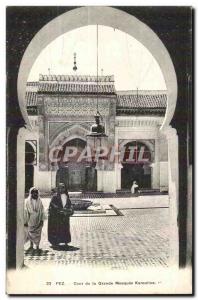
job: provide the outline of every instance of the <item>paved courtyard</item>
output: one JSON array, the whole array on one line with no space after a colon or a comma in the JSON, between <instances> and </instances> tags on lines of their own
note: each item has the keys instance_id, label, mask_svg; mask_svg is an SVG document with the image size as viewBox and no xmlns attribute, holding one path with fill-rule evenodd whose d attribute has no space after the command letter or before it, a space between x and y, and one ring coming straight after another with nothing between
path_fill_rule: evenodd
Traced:
<instances>
[{"instance_id":1,"label":"paved courtyard","mask_svg":"<svg viewBox=\"0 0 198 300\"><path fill-rule=\"evenodd\" d=\"M168 196L142 196L142 197L123 199L94 199L95 203L99 202L104 207L108 208L108 214L100 215L75 215L70 218L72 241L67 249L61 249L55 250L51 248L47 238L47 219L45 220L42 235L41 245L42 250L39 255L34 252L30 253L25 250L25 265L28 266L44 264L57 264L70 265L76 264L80 265L84 264L93 266L97 265L108 266L112 269L125 269L129 266L158 266L167 267L169 258L169 219ZM46 211L48 207L50 199L46 197L43 201ZM114 209L116 209L117 215L113 210L111 215L109 204L112 204ZM30 244L26 244L26 247Z\"/></svg>"}]
</instances>

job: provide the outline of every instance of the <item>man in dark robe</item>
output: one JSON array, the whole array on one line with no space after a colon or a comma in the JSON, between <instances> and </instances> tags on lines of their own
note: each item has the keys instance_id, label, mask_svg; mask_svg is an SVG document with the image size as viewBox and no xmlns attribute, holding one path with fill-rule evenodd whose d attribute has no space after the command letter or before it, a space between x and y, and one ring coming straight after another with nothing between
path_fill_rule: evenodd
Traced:
<instances>
[{"instance_id":1,"label":"man in dark robe","mask_svg":"<svg viewBox=\"0 0 198 300\"><path fill-rule=\"evenodd\" d=\"M70 225L70 217L73 213L73 211L69 197L68 192L64 184L65 183L59 183L56 194L54 194L51 200L49 208L48 229L48 239L51 244L55 247L59 245L60 244L65 244L66 247L68 245L66 244L71 242Z\"/></svg>"}]
</instances>

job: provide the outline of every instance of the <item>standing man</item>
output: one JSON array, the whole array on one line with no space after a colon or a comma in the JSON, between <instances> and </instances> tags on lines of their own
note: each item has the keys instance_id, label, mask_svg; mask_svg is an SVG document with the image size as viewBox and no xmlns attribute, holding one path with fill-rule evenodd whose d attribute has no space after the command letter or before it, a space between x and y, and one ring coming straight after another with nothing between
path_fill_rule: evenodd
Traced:
<instances>
[{"instance_id":1,"label":"standing man","mask_svg":"<svg viewBox=\"0 0 198 300\"><path fill-rule=\"evenodd\" d=\"M70 225L70 217L73 213L73 211L69 197L69 195L64 183L59 183L57 187L57 194L53 195L52 199L51 200L49 208L48 229L48 239L49 241L52 245L54 247L58 246L59 244L63 244L67 247L67 244L71 242Z\"/></svg>"},{"instance_id":2,"label":"standing man","mask_svg":"<svg viewBox=\"0 0 198 300\"><path fill-rule=\"evenodd\" d=\"M36 245L36 250L39 251L39 245L40 243L43 224L44 218L44 208L41 199L40 200L39 190L34 187L32 187L29 192L29 195L27 199L25 199L24 212L24 216L25 236L25 242L30 241L30 246L29 250L33 250L33 246Z\"/></svg>"}]
</instances>

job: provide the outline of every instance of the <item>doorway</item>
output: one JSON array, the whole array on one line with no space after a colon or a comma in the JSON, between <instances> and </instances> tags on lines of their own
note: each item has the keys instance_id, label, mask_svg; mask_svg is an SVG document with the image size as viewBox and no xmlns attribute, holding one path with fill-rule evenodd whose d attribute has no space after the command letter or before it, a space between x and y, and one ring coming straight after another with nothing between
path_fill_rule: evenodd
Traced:
<instances>
[{"instance_id":1,"label":"doorway","mask_svg":"<svg viewBox=\"0 0 198 300\"><path fill-rule=\"evenodd\" d=\"M78 163L79 156L86 147L86 142L79 138L75 138L64 144L63 149L59 152L58 157L60 160L59 164L59 168L56 174L56 187L59 182L63 182L67 187L69 191L96 191L97 187L97 172L95 169L95 163L88 162L84 159ZM77 151L76 155L72 157L66 163L64 160L64 156L66 152L66 147L76 147Z\"/></svg>"},{"instance_id":2,"label":"doorway","mask_svg":"<svg viewBox=\"0 0 198 300\"><path fill-rule=\"evenodd\" d=\"M36 153L32 145L33 141L26 141L25 144L25 193L28 193L30 189L30 188L34 186L34 164L36 160Z\"/></svg>"},{"instance_id":3,"label":"doorway","mask_svg":"<svg viewBox=\"0 0 198 300\"><path fill-rule=\"evenodd\" d=\"M149 148L143 143L139 141L134 141L127 143L125 146L125 152L122 164L123 166L122 170L121 171L121 188L124 189L131 189L131 188L133 181L137 181L139 188L145 188L150 189L151 187L151 166L150 166L152 158L151 152Z\"/></svg>"},{"instance_id":4,"label":"doorway","mask_svg":"<svg viewBox=\"0 0 198 300\"><path fill-rule=\"evenodd\" d=\"M140 188L146 188L150 189L151 187L151 168L148 164L145 169L145 165L141 164L123 164L123 167L121 171L121 188L124 189L131 189L131 188L133 181L137 181L138 184Z\"/></svg>"}]
</instances>

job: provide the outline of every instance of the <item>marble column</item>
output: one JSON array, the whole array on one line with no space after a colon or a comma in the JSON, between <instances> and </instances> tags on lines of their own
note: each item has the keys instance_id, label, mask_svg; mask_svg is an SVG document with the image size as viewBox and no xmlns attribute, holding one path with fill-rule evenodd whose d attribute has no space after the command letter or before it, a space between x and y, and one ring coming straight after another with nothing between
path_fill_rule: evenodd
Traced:
<instances>
[{"instance_id":1,"label":"marble column","mask_svg":"<svg viewBox=\"0 0 198 300\"><path fill-rule=\"evenodd\" d=\"M45 159L45 144L44 127L44 117L42 116L38 116L39 130L39 146L38 151L39 159L38 157L39 165L39 170L42 171L46 170Z\"/></svg>"},{"instance_id":2,"label":"marble column","mask_svg":"<svg viewBox=\"0 0 198 300\"><path fill-rule=\"evenodd\" d=\"M103 192L104 190L103 183L103 179L104 165L101 165L103 161L100 161L100 166L98 162L97 163L95 168L97 172L97 191L99 191Z\"/></svg>"},{"instance_id":3,"label":"marble column","mask_svg":"<svg viewBox=\"0 0 198 300\"><path fill-rule=\"evenodd\" d=\"M156 139L155 140L155 146L154 157L154 161L151 166L152 168L152 188L155 189L159 189L160 187L160 169L159 152L159 142L158 138Z\"/></svg>"},{"instance_id":4,"label":"marble column","mask_svg":"<svg viewBox=\"0 0 198 300\"><path fill-rule=\"evenodd\" d=\"M178 138L176 130L170 126L163 130L164 134L165 133L168 143L168 180L169 196L170 206L169 204L170 218L170 231L169 229L170 235L170 265L173 266L178 267L179 265L179 233L177 221L178 215L178 200L179 202L178 193L179 193L178 188L179 188L178 183L178 178L179 174L178 171L179 167L178 162Z\"/></svg>"},{"instance_id":5,"label":"marble column","mask_svg":"<svg viewBox=\"0 0 198 300\"><path fill-rule=\"evenodd\" d=\"M17 222L16 243L16 268L18 269L22 267L24 262L24 209L25 187L25 138L26 132L29 132L29 130L24 128L21 128L18 133L17 142L17 213L16 211L17 217Z\"/></svg>"},{"instance_id":6,"label":"marble column","mask_svg":"<svg viewBox=\"0 0 198 300\"><path fill-rule=\"evenodd\" d=\"M123 167L121 163L117 163L115 164L116 174L116 190L121 190L121 172Z\"/></svg>"},{"instance_id":7,"label":"marble column","mask_svg":"<svg viewBox=\"0 0 198 300\"><path fill-rule=\"evenodd\" d=\"M44 159L46 166L46 170L50 171L51 168L49 158L49 135L48 124L48 120L45 116L44 119Z\"/></svg>"},{"instance_id":8,"label":"marble column","mask_svg":"<svg viewBox=\"0 0 198 300\"><path fill-rule=\"evenodd\" d=\"M96 166L97 172L97 191L107 192L111 193L115 193L117 188L117 183L116 170L114 166L114 170L110 171L109 170L105 170L103 166L102 165L98 166L98 165Z\"/></svg>"}]
</instances>

